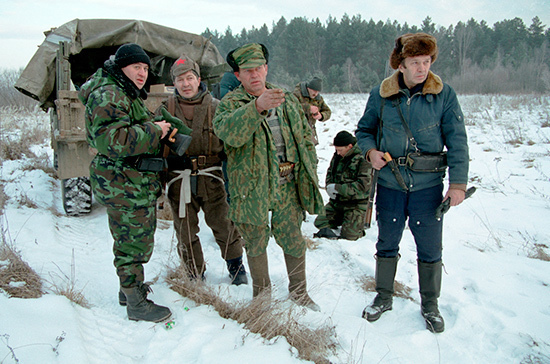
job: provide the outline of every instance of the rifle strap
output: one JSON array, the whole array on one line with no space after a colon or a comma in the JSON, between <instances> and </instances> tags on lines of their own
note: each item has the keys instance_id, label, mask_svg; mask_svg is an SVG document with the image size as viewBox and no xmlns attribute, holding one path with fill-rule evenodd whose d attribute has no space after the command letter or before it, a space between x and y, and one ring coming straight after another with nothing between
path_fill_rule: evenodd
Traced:
<instances>
[{"instance_id":1,"label":"rifle strap","mask_svg":"<svg viewBox=\"0 0 550 364\"><path fill-rule=\"evenodd\" d=\"M420 152L417 146L417 143L405 119L401 109L399 105L400 105L400 99L398 98L394 98L396 99L392 100L392 104L397 110L401 120L403 126L411 145L412 145L416 152Z\"/></svg>"}]
</instances>

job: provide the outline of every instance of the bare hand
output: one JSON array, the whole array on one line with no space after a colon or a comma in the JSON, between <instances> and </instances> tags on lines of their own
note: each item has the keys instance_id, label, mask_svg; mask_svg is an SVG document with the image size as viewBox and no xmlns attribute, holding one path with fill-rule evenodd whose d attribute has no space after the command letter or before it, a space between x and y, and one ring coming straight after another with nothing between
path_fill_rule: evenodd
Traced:
<instances>
[{"instance_id":1,"label":"bare hand","mask_svg":"<svg viewBox=\"0 0 550 364\"><path fill-rule=\"evenodd\" d=\"M268 89L263 92L261 96L256 99L256 107L259 113L279 106L285 101L285 97L283 89Z\"/></svg>"},{"instance_id":2,"label":"bare hand","mask_svg":"<svg viewBox=\"0 0 550 364\"><path fill-rule=\"evenodd\" d=\"M374 169L379 170L383 168L387 163L387 161L383 158L384 154L383 152L374 149L369 152L368 157Z\"/></svg>"},{"instance_id":3,"label":"bare hand","mask_svg":"<svg viewBox=\"0 0 550 364\"><path fill-rule=\"evenodd\" d=\"M465 191L458 189L449 189L446 194L443 200L444 202L447 198L451 198L451 201L450 205L452 206L456 206L463 202L465 198Z\"/></svg>"},{"instance_id":4,"label":"bare hand","mask_svg":"<svg viewBox=\"0 0 550 364\"><path fill-rule=\"evenodd\" d=\"M322 118L322 114L319 112L319 108L317 106L311 105L310 108L310 113L314 119L319 120Z\"/></svg>"},{"instance_id":5,"label":"bare hand","mask_svg":"<svg viewBox=\"0 0 550 364\"><path fill-rule=\"evenodd\" d=\"M168 123L164 120L160 121L155 122L155 124L159 126L160 126L162 130L162 134L161 139L163 139L168 133L171 127L171 124Z\"/></svg>"}]
</instances>

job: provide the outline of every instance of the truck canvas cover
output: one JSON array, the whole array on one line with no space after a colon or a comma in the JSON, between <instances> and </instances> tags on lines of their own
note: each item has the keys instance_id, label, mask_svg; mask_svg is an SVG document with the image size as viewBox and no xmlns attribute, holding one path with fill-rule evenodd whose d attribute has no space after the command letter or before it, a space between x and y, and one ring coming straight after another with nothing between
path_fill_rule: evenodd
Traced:
<instances>
[{"instance_id":1,"label":"truck canvas cover","mask_svg":"<svg viewBox=\"0 0 550 364\"><path fill-rule=\"evenodd\" d=\"M46 38L25 68L15 85L16 89L38 101L43 109L51 108L56 97L56 65L55 61L60 42L68 41L69 59L71 66L71 80L76 89L103 64L114 53L119 46L126 43L137 43L150 55L152 64L146 89L153 84L164 84L171 85L170 68L172 64L181 54L185 54L196 61L200 66L202 80L209 85L219 81L224 71L229 70L227 65L215 46L205 37L144 21L136 20L104 19L76 19L45 32Z\"/></svg>"}]
</instances>

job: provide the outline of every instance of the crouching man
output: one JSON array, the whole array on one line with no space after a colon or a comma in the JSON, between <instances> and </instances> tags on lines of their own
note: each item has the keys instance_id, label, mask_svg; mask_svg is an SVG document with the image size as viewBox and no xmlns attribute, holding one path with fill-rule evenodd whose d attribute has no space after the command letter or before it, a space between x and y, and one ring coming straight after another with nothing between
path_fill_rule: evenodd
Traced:
<instances>
[{"instance_id":1,"label":"crouching man","mask_svg":"<svg viewBox=\"0 0 550 364\"><path fill-rule=\"evenodd\" d=\"M325 180L326 190L330 199L325 206L325 214L318 215L313 224L320 230L313 236L319 238L323 237L331 239L341 238L349 240L357 240L365 235L364 228L370 188L372 180L372 167L365 159L360 149L356 143L356 138L347 131L341 131L335 136L333 144L335 149ZM339 237L331 230L341 226L341 232Z\"/></svg>"}]
</instances>

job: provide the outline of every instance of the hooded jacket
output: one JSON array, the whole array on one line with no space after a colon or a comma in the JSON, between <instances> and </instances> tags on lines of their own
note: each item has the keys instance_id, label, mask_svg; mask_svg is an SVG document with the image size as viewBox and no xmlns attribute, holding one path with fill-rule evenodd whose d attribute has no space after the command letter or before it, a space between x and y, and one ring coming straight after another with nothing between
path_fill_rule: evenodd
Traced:
<instances>
[{"instance_id":1,"label":"hooded jacket","mask_svg":"<svg viewBox=\"0 0 550 364\"><path fill-rule=\"evenodd\" d=\"M255 96L250 95L241 85L223 98L217 109L213 123L216 135L223 140L227 157L227 169L231 199L230 210L230 217L234 222L251 224L259 226L268 224L269 204L279 199L279 174L275 143L266 119L267 112L260 114L255 107ZM316 169L316 155L315 148L311 140L311 132L298 101L291 93L285 91L286 101L276 109L281 126L281 130L287 146L294 145L288 150L295 151L287 155L288 162L295 162L294 175L301 207L312 214L318 214L324 211L323 200L318 188ZM267 83L266 88L274 88L272 84Z\"/></svg>"},{"instance_id":2,"label":"hooded jacket","mask_svg":"<svg viewBox=\"0 0 550 364\"><path fill-rule=\"evenodd\" d=\"M447 157L449 180L451 187L465 190L468 179L469 156L464 118L455 91L448 85L443 83L439 77L430 71L422 89L411 95L408 89L400 87L399 78L400 72L396 72L371 91L364 114L358 123L356 134L359 146L364 154L373 149L390 153L393 159L404 156L415 150L410 144L397 109L400 108L421 152L437 153L447 149ZM446 172L414 172L402 165L399 169L410 191L416 191L442 184ZM378 182L385 187L397 190L402 190L388 165L380 170Z\"/></svg>"},{"instance_id":3,"label":"hooded jacket","mask_svg":"<svg viewBox=\"0 0 550 364\"><path fill-rule=\"evenodd\" d=\"M150 206L161 193L161 185L157 173L139 171L125 158L145 154L155 154L159 152L162 129L154 123L151 114L144 104L141 96L146 97L146 93L135 86L112 60L108 60L80 89L79 98L86 108L85 112L87 139L90 146L98 151L90 166L90 176L93 192L99 203L117 208L134 208L140 206Z\"/></svg>"}]
</instances>

